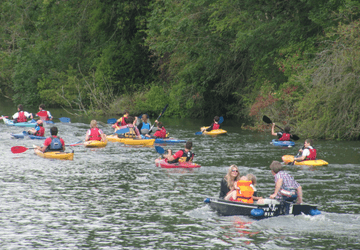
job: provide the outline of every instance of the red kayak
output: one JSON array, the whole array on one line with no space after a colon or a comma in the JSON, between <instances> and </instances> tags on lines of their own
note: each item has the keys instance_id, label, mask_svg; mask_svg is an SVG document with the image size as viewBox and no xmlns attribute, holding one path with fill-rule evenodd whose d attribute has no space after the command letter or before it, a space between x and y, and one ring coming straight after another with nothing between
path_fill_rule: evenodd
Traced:
<instances>
[{"instance_id":1,"label":"red kayak","mask_svg":"<svg viewBox=\"0 0 360 250\"><path fill-rule=\"evenodd\" d=\"M158 157L155 161L155 165L158 167L165 168L197 168L201 167L201 166L195 163L191 162L185 162L171 163L167 163L164 159L160 159Z\"/></svg>"}]
</instances>

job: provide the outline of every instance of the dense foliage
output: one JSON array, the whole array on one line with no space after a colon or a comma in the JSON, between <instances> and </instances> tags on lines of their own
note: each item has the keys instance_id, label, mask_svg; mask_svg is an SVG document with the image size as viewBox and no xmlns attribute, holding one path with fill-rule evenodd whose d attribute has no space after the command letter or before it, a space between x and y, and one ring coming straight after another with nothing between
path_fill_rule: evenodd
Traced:
<instances>
[{"instance_id":1,"label":"dense foliage","mask_svg":"<svg viewBox=\"0 0 360 250\"><path fill-rule=\"evenodd\" d=\"M200 0L192 1L156 0L141 1L87 0L5 0L0 2L0 88L3 95L11 96L17 104L37 105L42 101L49 105L77 108L85 112L91 111L117 113L125 108L137 113L158 114L168 102L167 115L195 117L221 115L237 118L253 118L252 128L261 128L261 118L264 114L271 116L274 121L289 124L297 134L318 138L358 139L360 135L359 97L360 92L359 75L359 31L360 3L354 0L241 0Z\"/></svg>"}]
</instances>

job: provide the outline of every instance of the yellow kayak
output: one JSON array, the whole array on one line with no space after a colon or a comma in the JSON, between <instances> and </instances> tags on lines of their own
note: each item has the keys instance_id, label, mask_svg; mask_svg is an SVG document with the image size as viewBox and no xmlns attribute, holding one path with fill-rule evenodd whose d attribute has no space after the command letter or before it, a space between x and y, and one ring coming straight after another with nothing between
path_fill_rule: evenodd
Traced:
<instances>
[{"instance_id":1,"label":"yellow kayak","mask_svg":"<svg viewBox=\"0 0 360 250\"><path fill-rule=\"evenodd\" d=\"M107 140L114 142L118 142L129 145L135 145L150 146L154 144L155 140L156 139L146 139L128 138L120 138L116 136L118 135L109 135L108 137L107 135Z\"/></svg>"},{"instance_id":2,"label":"yellow kayak","mask_svg":"<svg viewBox=\"0 0 360 250\"><path fill-rule=\"evenodd\" d=\"M92 148L105 147L107 144L107 139L105 142L101 141L97 141L93 140L92 141L88 141L84 142L85 147Z\"/></svg>"},{"instance_id":3,"label":"yellow kayak","mask_svg":"<svg viewBox=\"0 0 360 250\"><path fill-rule=\"evenodd\" d=\"M217 135L226 134L227 132L226 130L220 129L215 129L217 130L205 131L204 130L203 134L212 135ZM201 127L201 130L209 128L207 127Z\"/></svg>"},{"instance_id":4,"label":"yellow kayak","mask_svg":"<svg viewBox=\"0 0 360 250\"><path fill-rule=\"evenodd\" d=\"M71 153L55 151L53 152L47 152L43 153L43 152L37 149L34 149L34 152L39 156L43 158L55 159L68 160L73 160L74 154L73 150Z\"/></svg>"},{"instance_id":5,"label":"yellow kayak","mask_svg":"<svg viewBox=\"0 0 360 250\"><path fill-rule=\"evenodd\" d=\"M305 161L299 161L301 162L296 161L295 160L294 165L298 165L315 166L323 166L328 165L328 162L327 162L323 160L307 160ZM290 155L284 155L282 158L283 162L286 164L290 163L294 161L294 156Z\"/></svg>"}]
</instances>

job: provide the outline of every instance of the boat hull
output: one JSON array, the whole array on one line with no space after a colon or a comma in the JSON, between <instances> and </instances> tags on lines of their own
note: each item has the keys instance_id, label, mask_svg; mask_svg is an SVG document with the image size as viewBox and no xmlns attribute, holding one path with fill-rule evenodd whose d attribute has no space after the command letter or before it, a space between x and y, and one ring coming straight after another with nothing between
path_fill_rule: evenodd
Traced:
<instances>
[{"instance_id":1,"label":"boat hull","mask_svg":"<svg viewBox=\"0 0 360 250\"><path fill-rule=\"evenodd\" d=\"M227 131L222 129L215 129L217 130L205 131L204 130L203 134L210 135L218 135L227 134ZM208 128L209 127L201 127L201 130Z\"/></svg>"},{"instance_id":2,"label":"boat hull","mask_svg":"<svg viewBox=\"0 0 360 250\"><path fill-rule=\"evenodd\" d=\"M67 152L47 152L43 153L43 152L37 149L34 149L35 154L43 158L53 159L68 160L73 160L74 156L74 152L69 153Z\"/></svg>"},{"instance_id":3,"label":"boat hull","mask_svg":"<svg viewBox=\"0 0 360 250\"><path fill-rule=\"evenodd\" d=\"M2 121L3 120L5 124L9 126L24 127L35 127L37 123L35 122L28 122L14 123L13 121L6 118L2 116L3 117Z\"/></svg>"},{"instance_id":4,"label":"boat hull","mask_svg":"<svg viewBox=\"0 0 360 250\"><path fill-rule=\"evenodd\" d=\"M170 163L167 162L163 159L158 158L158 159L155 160L155 164L157 167L166 168L199 168L202 167L198 164L192 162Z\"/></svg>"},{"instance_id":5,"label":"boat hull","mask_svg":"<svg viewBox=\"0 0 360 250\"><path fill-rule=\"evenodd\" d=\"M155 143L161 144L170 143L186 143L186 140L182 140L167 138L156 138L155 141Z\"/></svg>"},{"instance_id":6,"label":"boat hull","mask_svg":"<svg viewBox=\"0 0 360 250\"><path fill-rule=\"evenodd\" d=\"M107 135L107 140L111 141L112 142L118 142L129 145L134 145L149 146L153 145L155 141L155 139L146 139L128 138L120 138L116 135L109 135L108 137Z\"/></svg>"},{"instance_id":7,"label":"boat hull","mask_svg":"<svg viewBox=\"0 0 360 250\"><path fill-rule=\"evenodd\" d=\"M88 141L84 142L84 146L88 148L97 148L106 147L107 143L107 139L104 143L104 141L99 141L91 140L93 141Z\"/></svg>"},{"instance_id":8,"label":"boat hull","mask_svg":"<svg viewBox=\"0 0 360 250\"><path fill-rule=\"evenodd\" d=\"M290 147L295 146L295 142L293 141L280 141L276 139L273 139L271 143L272 145L277 146Z\"/></svg>"},{"instance_id":9,"label":"boat hull","mask_svg":"<svg viewBox=\"0 0 360 250\"><path fill-rule=\"evenodd\" d=\"M302 214L311 215L315 215L320 214L320 212L315 205L303 204L296 204L289 202L280 202L273 200L272 204L251 204L239 202L229 201L223 199L211 198L207 198L204 202L209 204L212 209L221 215L228 216L239 215L248 216L259 219L273 217L281 215L298 215Z\"/></svg>"},{"instance_id":10,"label":"boat hull","mask_svg":"<svg viewBox=\"0 0 360 250\"><path fill-rule=\"evenodd\" d=\"M290 163L295 162L294 163L294 165L311 166L324 166L328 165L328 162L318 159L320 160L310 160L298 162L296 161L294 162L294 158L294 156L290 155L284 155L282 158L282 159L285 164L289 164Z\"/></svg>"}]
</instances>

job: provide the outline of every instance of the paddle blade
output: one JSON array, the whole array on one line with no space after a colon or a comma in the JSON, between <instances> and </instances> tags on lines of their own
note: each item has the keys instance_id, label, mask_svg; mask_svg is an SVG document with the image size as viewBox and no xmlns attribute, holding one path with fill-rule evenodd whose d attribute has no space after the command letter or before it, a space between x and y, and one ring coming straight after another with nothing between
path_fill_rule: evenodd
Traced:
<instances>
[{"instance_id":1,"label":"paddle blade","mask_svg":"<svg viewBox=\"0 0 360 250\"><path fill-rule=\"evenodd\" d=\"M163 110L160 114L159 117L165 112L169 104L166 104L166 105Z\"/></svg>"},{"instance_id":2,"label":"paddle blade","mask_svg":"<svg viewBox=\"0 0 360 250\"><path fill-rule=\"evenodd\" d=\"M65 146L74 146L83 145L83 142L81 141L76 142Z\"/></svg>"},{"instance_id":3,"label":"paddle blade","mask_svg":"<svg viewBox=\"0 0 360 250\"><path fill-rule=\"evenodd\" d=\"M123 134L129 132L129 128L124 128L119 130L118 130L114 133L119 134Z\"/></svg>"},{"instance_id":4,"label":"paddle blade","mask_svg":"<svg viewBox=\"0 0 360 250\"><path fill-rule=\"evenodd\" d=\"M1 116L0 119L7 118L9 117L7 116Z\"/></svg>"},{"instance_id":5,"label":"paddle blade","mask_svg":"<svg viewBox=\"0 0 360 250\"><path fill-rule=\"evenodd\" d=\"M61 122L66 123L70 123L71 122L70 118L66 117L60 117L62 118L58 118Z\"/></svg>"},{"instance_id":6,"label":"paddle blade","mask_svg":"<svg viewBox=\"0 0 360 250\"><path fill-rule=\"evenodd\" d=\"M28 150L30 148L28 148L21 146L15 146L11 148L11 152L15 154L20 153L22 153Z\"/></svg>"},{"instance_id":7,"label":"paddle blade","mask_svg":"<svg viewBox=\"0 0 360 250\"><path fill-rule=\"evenodd\" d=\"M219 124L221 124L224 120L225 119L221 116L219 119L218 125Z\"/></svg>"},{"instance_id":8,"label":"paddle blade","mask_svg":"<svg viewBox=\"0 0 360 250\"><path fill-rule=\"evenodd\" d=\"M155 148L156 152L160 154L164 154L165 152L164 148L163 148L160 146L155 146Z\"/></svg>"},{"instance_id":9,"label":"paddle blade","mask_svg":"<svg viewBox=\"0 0 360 250\"><path fill-rule=\"evenodd\" d=\"M113 124L116 123L117 119L115 118L111 118L107 120L108 125L109 124Z\"/></svg>"},{"instance_id":10,"label":"paddle blade","mask_svg":"<svg viewBox=\"0 0 360 250\"><path fill-rule=\"evenodd\" d=\"M296 140L294 141L301 139L296 135L291 135L291 139Z\"/></svg>"},{"instance_id":11,"label":"paddle blade","mask_svg":"<svg viewBox=\"0 0 360 250\"><path fill-rule=\"evenodd\" d=\"M263 118L263 120L265 123L272 124L272 122L270 118L264 115Z\"/></svg>"},{"instance_id":12,"label":"paddle blade","mask_svg":"<svg viewBox=\"0 0 360 250\"><path fill-rule=\"evenodd\" d=\"M202 132L200 131L198 132L196 132L195 135L202 135Z\"/></svg>"}]
</instances>

